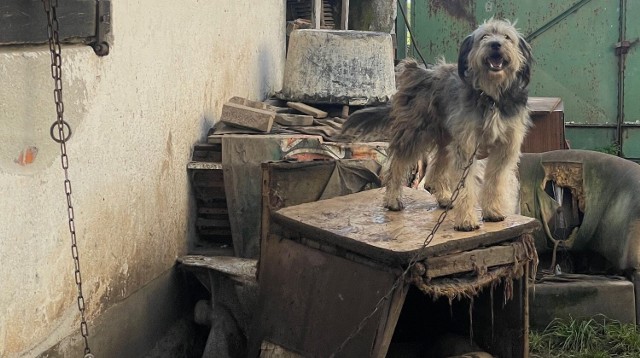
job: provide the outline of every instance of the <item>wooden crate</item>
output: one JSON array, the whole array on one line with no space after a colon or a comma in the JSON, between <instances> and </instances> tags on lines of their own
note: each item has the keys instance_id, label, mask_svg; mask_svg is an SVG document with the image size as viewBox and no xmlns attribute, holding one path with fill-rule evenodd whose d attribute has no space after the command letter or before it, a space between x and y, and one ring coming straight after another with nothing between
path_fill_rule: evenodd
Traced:
<instances>
[{"instance_id":1,"label":"wooden crate","mask_svg":"<svg viewBox=\"0 0 640 358\"><path fill-rule=\"evenodd\" d=\"M564 109L562 99L554 97L530 97L528 104L531 110L530 114L533 125L530 129L525 138L521 149L523 153L537 153L563 149L569 149L565 137Z\"/></svg>"},{"instance_id":2,"label":"wooden crate","mask_svg":"<svg viewBox=\"0 0 640 358\"><path fill-rule=\"evenodd\" d=\"M265 341L304 356L330 357L361 322L361 331L335 356L340 357L385 357L391 348L396 348L401 336L418 342L429 342L430 335L450 328L464 335L472 331L482 348L495 355L506 357L528 357L528 265L533 262L532 252L517 247L517 242L540 226L536 220L514 215L499 223L483 223L479 230L468 233L454 231L452 219L446 219L434 240L424 249L421 245L441 212L435 199L426 192L405 188L406 208L401 212L390 212L381 207L383 189L375 189L325 200L286 207L271 213L271 226L262 243L259 272L261 285L255 335L251 337L250 354ZM512 281L499 279L489 282L495 289L472 295L474 300L452 304L446 297L427 297L423 292L439 285L438 281L471 272L492 272L511 267L521 267L523 276ZM418 260L426 270L409 273L405 280L396 281L411 260ZM407 331L427 334L419 337L409 337Z\"/></svg>"}]
</instances>

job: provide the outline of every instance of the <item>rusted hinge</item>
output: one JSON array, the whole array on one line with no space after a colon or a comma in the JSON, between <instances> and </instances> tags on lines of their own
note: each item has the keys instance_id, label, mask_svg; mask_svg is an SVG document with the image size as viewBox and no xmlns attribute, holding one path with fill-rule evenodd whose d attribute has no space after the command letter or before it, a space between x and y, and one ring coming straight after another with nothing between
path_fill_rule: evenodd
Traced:
<instances>
[{"instance_id":1,"label":"rusted hinge","mask_svg":"<svg viewBox=\"0 0 640 358\"><path fill-rule=\"evenodd\" d=\"M616 43L615 47L616 55L628 54L630 48L639 41L639 39L635 39L637 40L631 41L626 40Z\"/></svg>"}]
</instances>

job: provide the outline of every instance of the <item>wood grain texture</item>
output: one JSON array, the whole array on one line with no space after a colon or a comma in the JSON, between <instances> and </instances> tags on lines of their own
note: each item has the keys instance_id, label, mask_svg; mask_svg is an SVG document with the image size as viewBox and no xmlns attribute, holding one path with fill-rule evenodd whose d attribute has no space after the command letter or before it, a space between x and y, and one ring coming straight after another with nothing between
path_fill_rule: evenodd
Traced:
<instances>
[{"instance_id":1,"label":"wood grain texture","mask_svg":"<svg viewBox=\"0 0 640 358\"><path fill-rule=\"evenodd\" d=\"M398 212L390 211L382 207L382 198L386 189L382 188L310 203L287 207L273 213L274 220L286 228L299 232L306 238L335 246L386 264L407 264L414 255L421 259L475 249L482 246L494 245L518 237L524 233L529 233L539 228L539 222L532 218L515 215L511 215L501 222L483 222L478 230L470 232L454 231L452 215L448 215L430 244L423 249L423 242L431 231L442 211L433 196L424 191L405 188L404 195L405 210Z\"/></svg>"}]
</instances>

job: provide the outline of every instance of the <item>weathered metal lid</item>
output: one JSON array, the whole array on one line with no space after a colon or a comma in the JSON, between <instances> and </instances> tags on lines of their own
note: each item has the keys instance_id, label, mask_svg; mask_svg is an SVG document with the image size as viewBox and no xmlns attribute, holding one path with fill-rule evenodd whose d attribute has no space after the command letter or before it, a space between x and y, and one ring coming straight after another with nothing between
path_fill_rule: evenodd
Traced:
<instances>
[{"instance_id":1,"label":"weathered metal lid","mask_svg":"<svg viewBox=\"0 0 640 358\"><path fill-rule=\"evenodd\" d=\"M285 100L316 103L329 103L353 105L369 105L387 102L395 91L394 62L394 53L391 35L387 33L363 31L303 29L292 32L290 37L282 91L276 95Z\"/></svg>"}]
</instances>

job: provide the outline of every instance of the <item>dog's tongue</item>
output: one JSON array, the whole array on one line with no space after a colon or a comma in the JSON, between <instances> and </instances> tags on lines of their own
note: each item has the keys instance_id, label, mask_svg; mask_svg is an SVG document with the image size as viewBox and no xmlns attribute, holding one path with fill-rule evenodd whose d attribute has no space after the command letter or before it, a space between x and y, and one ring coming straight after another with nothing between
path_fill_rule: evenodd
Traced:
<instances>
[{"instance_id":1,"label":"dog's tongue","mask_svg":"<svg viewBox=\"0 0 640 358\"><path fill-rule=\"evenodd\" d=\"M502 69L503 63L503 59L500 57L490 57L488 60L489 66L490 64L491 69L495 69L497 70Z\"/></svg>"}]
</instances>

